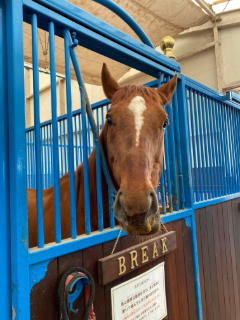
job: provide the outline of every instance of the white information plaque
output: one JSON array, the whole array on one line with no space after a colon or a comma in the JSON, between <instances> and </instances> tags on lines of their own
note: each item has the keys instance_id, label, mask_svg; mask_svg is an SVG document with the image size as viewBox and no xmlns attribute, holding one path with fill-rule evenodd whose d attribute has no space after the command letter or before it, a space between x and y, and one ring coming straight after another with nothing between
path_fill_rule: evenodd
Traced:
<instances>
[{"instance_id":1,"label":"white information plaque","mask_svg":"<svg viewBox=\"0 0 240 320\"><path fill-rule=\"evenodd\" d=\"M165 287L165 276L164 261L162 263L142 274L111 289L112 307L112 320L160 320L167 316L166 298Z\"/></svg>"}]
</instances>

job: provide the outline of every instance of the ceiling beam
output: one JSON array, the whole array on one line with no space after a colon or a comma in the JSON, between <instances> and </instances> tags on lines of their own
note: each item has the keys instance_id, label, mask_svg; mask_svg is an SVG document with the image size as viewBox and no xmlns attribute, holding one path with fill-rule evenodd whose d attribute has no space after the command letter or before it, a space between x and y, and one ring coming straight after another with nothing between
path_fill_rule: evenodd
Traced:
<instances>
[{"instance_id":1,"label":"ceiling beam","mask_svg":"<svg viewBox=\"0 0 240 320\"><path fill-rule=\"evenodd\" d=\"M201 8L205 10L212 20L215 20L216 18L215 12L212 9L210 5L203 0L195 0L199 5Z\"/></svg>"},{"instance_id":2,"label":"ceiling beam","mask_svg":"<svg viewBox=\"0 0 240 320\"><path fill-rule=\"evenodd\" d=\"M197 48L186 54L182 55L176 57L177 62L181 62L185 60L195 56L199 54L209 50L213 48L214 48L215 44L216 43L212 42L207 44L199 48Z\"/></svg>"},{"instance_id":3,"label":"ceiling beam","mask_svg":"<svg viewBox=\"0 0 240 320\"><path fill-rule=\"evenodd\" d=\"M219 29L231 27L240 25L240 9L238 9L233 11L224 13L221 15L221 19L213 22L209 21L204 24L200 26L193 27L186 30L179 34L178 37L182 37L183 36L206 31L211 30L215 27L217 26Z\"/></svg>"}]
</instances>

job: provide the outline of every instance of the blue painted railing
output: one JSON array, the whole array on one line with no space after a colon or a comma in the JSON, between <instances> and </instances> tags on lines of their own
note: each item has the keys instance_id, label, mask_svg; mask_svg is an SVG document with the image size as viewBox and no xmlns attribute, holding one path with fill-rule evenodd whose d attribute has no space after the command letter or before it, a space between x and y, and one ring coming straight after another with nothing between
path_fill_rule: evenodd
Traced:
<instances>
[{"instance_id":1,"label":"blue painted railing","mask_svg":"<svg viewBox=\"0 0 240 320\"><path fill-rule=\"evenodd\" d=\"M240 118L240 104L230 102L227 98L203 86L189 79L187 82L186 90L191 141L191 154L193 173L192 175L194 188L194 199L195 203L201 202L240 192L240 152L239 148L240 134L239 128Z\"/></svg>"}]
</instances>

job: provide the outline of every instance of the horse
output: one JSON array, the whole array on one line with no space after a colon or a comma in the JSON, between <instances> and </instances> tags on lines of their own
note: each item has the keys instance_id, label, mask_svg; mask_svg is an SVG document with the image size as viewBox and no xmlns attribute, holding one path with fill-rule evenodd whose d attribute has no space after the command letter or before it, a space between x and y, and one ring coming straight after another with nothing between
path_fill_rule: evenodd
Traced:
<instances>
[{"instance_id":1,"label":"horse","mask_svg":"<svg viewBox=\"0 0 240 320\"><path fill-rule=\"evenodd\" d=\"M112 104L106 115L106 122L101 132L100 137L112 180L117 191L113 207L114 215L120 226L130 235L149 235L157 233L160 229L160 216L158 202L155 191L158 185L163 166L164 140L165 127L169 125L168 116L163 107L169 103L177 86L177 74L167 83L156 89L148 87L132 85L121 87L111 74L106 64L104 62L101 75L103 91ZM54 185L50 188L42 191L43 203L44 238L46 244L50 243L55 241L54 217ZM70 213L70 198L69 175L68 173L60 179L61 232L63 240L71 237ZM96 152L94 148L88 159L89 173L90 210L91 214L91 231L98 230L96 175ZM84 211L84 193L83 164L77 167L75 174L76 213L77 225L77 235L85 234ZM37 224L36 189L27 189L28 205L29 248L37 246ZM104 228L109 227L109 213L108 188L102 172L102 199L104 215Z\"/></svg>"}]
</instances>

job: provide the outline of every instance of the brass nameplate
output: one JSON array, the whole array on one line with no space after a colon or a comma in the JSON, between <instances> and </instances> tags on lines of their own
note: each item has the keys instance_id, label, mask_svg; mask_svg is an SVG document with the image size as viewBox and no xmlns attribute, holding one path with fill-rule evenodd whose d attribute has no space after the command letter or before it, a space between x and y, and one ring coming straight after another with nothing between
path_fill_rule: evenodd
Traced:
<instances>
[{"instance_id":1,"label":"brass nameplate","mask_svg":"<svg viewBox=\"0 0 240 320\"><path fill-rule=\"evenodd\" d=\"M98 260L98 269L99 283L104 285L144 265L176 249L177 248L176 239L176 235L175 231L172 231L147 241L131 247L125 250L119 252L107 257Z\"/></svg>"}]
</instances>

